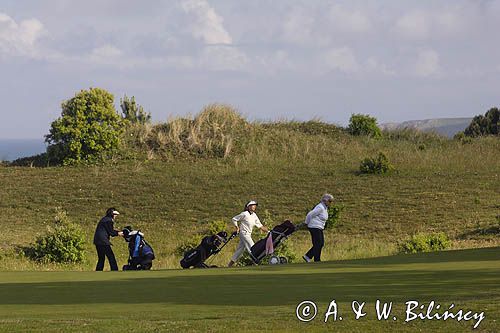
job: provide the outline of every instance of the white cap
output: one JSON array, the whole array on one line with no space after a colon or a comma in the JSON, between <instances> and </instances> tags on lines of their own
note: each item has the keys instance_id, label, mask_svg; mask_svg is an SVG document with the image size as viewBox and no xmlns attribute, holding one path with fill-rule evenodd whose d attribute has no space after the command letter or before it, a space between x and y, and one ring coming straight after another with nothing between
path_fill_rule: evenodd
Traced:
<instances>
[{"instance_id":1,"label":"white cap","mask_svg":"<svg viewBox=\"0 0 500 333\"><path fill-rule=\"evenodd\" d=\"M247 208L252 205L258 205L258 203L257 202L252 200L253 201L249 201L246 205L245 207L247 207Z\"/></svg>"}]
</instances>

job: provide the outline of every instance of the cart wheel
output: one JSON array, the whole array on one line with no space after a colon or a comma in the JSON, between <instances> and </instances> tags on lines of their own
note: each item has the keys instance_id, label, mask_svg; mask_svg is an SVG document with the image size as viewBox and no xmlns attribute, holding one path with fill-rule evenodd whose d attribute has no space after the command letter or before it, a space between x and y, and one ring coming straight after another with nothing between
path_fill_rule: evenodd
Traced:
<instances>
[{"instance_id":1,"label":"cart wheel","mask_svg":"<svg viewBox=\"0 0 500 333\"><path fill-rule=\"evenodd\" d=\"M279 257L280 264L286 264L288 263L288 259L285 257Z\"/></svg>"},{"instance_id":2,"label":"cart wheel","mask_svg":"<svg viewBox=\"0 0 500 333\"><path fill-rule=\"evenodd\" d=\"M273 265L280 264L281 262L279 257L275 256L271 256L269 259L269 264Z\"/></svg>"}]
</instances>

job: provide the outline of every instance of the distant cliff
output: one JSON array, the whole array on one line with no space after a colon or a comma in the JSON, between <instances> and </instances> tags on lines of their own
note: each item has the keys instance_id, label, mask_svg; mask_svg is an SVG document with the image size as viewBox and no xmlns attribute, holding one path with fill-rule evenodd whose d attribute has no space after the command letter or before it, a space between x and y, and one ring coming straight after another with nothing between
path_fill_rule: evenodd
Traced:
<instances>
[{"instance_id":1,"label":"distant cliff","mask_svg":"<svg viewBox=\"0 0 500 333\"><path fill-rule=\"evenodd\" d=\"M380 128L389 130L394 129L412 128L423 131L434 131L440 134L450 137L454 135L458 132L462 131L469 125L473 118L441 118L439 119L415 120L407 121L400 123L385 123L380 125Z\"/></svg>"}]
</instances>

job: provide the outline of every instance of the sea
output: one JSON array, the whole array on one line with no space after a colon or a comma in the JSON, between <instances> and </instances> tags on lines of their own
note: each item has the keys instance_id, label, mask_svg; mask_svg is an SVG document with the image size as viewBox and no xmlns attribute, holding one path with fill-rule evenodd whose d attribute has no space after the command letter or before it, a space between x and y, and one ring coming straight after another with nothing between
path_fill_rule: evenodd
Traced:
<instances>
[{"instance_id":1,"label":"sea","mask_svg":"<svg viewBox=\"0 0 500 333\"><path fill-rule=\"evenodd\" d=\"M22 157L26 157L36 155L42 153L46 151L46 145L43 139L0 139L0 161L11 161Z\"/></svg>"}]
</instances>

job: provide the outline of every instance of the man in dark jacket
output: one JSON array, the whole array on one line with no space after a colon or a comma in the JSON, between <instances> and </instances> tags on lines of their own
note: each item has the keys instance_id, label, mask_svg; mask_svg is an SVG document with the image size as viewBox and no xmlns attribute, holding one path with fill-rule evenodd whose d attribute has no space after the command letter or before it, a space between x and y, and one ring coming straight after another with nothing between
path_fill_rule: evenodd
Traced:
<instances>
[{"instance_id":1,"label":"man in dark jacket","mask_svg":"<svg viewBox=\"0 0 500 333\"><path fill-rule=\"evenodd\" d=\"M110 237L123 236L123 232L114 229L114 221L116 217L120 214L115 208L109 208L106 212L106 216L101 219L97 226L94 236L94 244L95 244L98 256L98 261L96 267L96 271L102 271L104 267L105 256L107 257L112 271L118 271L118 266L114 254L112 250L110 241Z\"/></svg>"}]
</instances>

